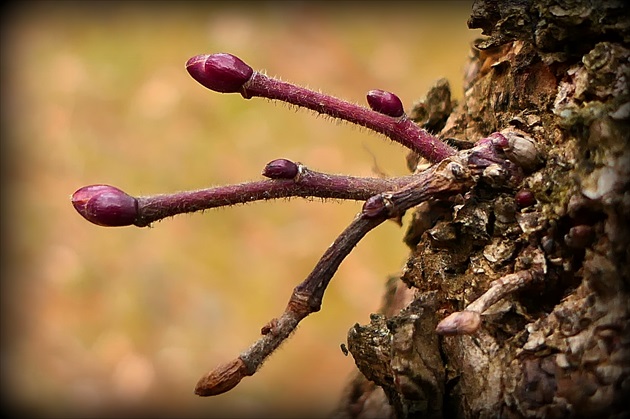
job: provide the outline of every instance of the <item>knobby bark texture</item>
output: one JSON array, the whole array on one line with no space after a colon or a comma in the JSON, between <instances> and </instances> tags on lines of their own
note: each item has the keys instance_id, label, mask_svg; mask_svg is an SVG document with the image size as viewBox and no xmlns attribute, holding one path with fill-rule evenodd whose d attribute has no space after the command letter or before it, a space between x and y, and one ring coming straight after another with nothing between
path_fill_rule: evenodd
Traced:
<instances>
[{"instance_id":1,"label":"knobby bark texture","mask_svg":"<svg viewBox=\"0 0 630 419\"><path fill-rule=\"evenodd\" d=\"M542 159L515 188L496 188L480 182L460 204L421 205L415 209L405 239L412 251L401 276L389 280L381 312L371 316L370 324L351 327L347 345L360 371L348 386L335 418L475 417L627 417L630 391L630 121L630 29L628 8L623 1L522 1L477 1L467 25L483 29L484 38L474 44L465 76L465 96L461 103L452 102L447 81L440 81L410 113L416 121L461 148L470 147L474 142L506 127L514 127L534 137ZM462 310L487 290L491 282L513 272L531 269L535 263L545 274L483 312L481 330L471 335L437 336L436 324L450 313ZM534 192L535 205L524 204L514 197L521 188ZM424 164L414 155L407 158L412 171Z\"/></svg>"}]
</instances>

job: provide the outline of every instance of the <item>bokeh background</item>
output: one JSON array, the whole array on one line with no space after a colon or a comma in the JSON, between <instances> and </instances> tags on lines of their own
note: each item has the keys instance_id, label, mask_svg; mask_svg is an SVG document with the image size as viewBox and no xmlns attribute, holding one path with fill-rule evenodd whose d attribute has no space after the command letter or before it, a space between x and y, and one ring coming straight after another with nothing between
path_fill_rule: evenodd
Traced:
<instances>
[{"instance_id":1,"label":"bokeh background","mask_svg":"<svg viewBox=\"0 0 630 419\"><path fill-rule=\"evenodd\" d=\"M266 162L284 156L321 171L374 176L377 169L392 176L406 174L406 150L388 140L343 123L261 99L244 100L238 95L221 95L205 89L190 78L183 67L188 58L201 53L231 52L265 72L363 104L365 92L375 87L397 92L408 110L440 76L449 78L455 98L462 98L462 70L476 32L466 29L471 2L354 2L96 3L22 2L5 9L2 24L2 394L4 406L36 417L115 417L119 416L210 417L321 417L333 410L355 367L351 356L344 356L339 347L353 323L365 323L378 308L387 276L399 273L408 253L401 240L405 230L389 222L369 234L343 263L326 294L322 311L305 319L296 333L256 374L225 395L203 399L192 394L197 379L218 363L232 359L258 337L261 326L283 311L294 286L306 276L326 248L359 210L362 204L297 200L259 203L175 217L146 228L100 228L85 221L73 210L68 197L79 187L94 183L111 183L135 195L162 193L258 179Z\"/></svg>"}]
</instances>

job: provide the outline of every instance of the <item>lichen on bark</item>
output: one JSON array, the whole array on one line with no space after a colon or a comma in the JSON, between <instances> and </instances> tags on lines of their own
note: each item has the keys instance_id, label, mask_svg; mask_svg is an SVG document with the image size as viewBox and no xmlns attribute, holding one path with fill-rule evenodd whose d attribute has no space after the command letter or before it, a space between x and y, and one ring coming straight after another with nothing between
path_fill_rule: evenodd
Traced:
<instances>
[{"instance_id":1,"label":"lichen on bark","mask_svg":"<svg viewBox=\"0 0 630 419\"><path fill-rule=\"evenodd\" d=\"M484 39L477 41L466 70L464 100L452 104L448 82L440 81L410 114L420 124L438 132L456 147L468 148L477 140L510 126L531 135L544 158L514 188L497 188L481 183L464 199L452 206L424 204L416 209L404 240L412 251L400 277L389 281L381 312L366 326L356 325L349 331L348 346L360 372L348 386L336 417L620 417L629 414L625 397L630 394L630 191L630 28L628 8L622 1L476 1L468 26L483 29ZM476 334L438 337L434 325L451 312L462 310L489 288L491 282L516 271L531 269L535 260L545 265L543 279L533 281L527 288L496 303L483 313L482 327ZM514 197L522 188L532 192L536 203L522 208ZM413 154L407 159L411 169L422 167L422 160Z\"/></svg>"}]
</instances>

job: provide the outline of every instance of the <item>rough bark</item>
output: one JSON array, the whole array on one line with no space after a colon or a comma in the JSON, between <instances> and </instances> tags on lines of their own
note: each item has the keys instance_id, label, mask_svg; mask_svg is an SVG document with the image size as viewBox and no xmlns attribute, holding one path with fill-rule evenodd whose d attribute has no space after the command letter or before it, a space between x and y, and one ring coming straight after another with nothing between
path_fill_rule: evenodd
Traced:
<instances>
[{"instance_id":1,"label":"rough bark","mask_svg":"<svg viewBox=\"0 0 630 419\"><path fill-rule=\"evenodd\" d=\"M351 327L347 344L360 372L348 386L336 418L449 417L619 417L630 415L626 398L630 393L630 156L630 43L629 9L622 1L522 1L477 1L473 7L468 26L483 29L484 38L476 43L467 68L465 97L460 104L452 103L447 81L440 81L411 113L417 121L463 149L494 132L512 125L534 137L543 158L517 187L498 189L479 183L462 206L419 206L405 238L412 251L401 277L389 281L381 313L372 315L370 324ZM491 282L507 274L530 268L535 260L543 265L545 276L484 311L481 330L472 335L440 337L435 332L436 323L452 312L461 310L487 290ZM534 192L536 204L521 209L514 194L524 187ZM410 168L422 165L416 156L409 156Z\"/></svg>"}]
</instances>

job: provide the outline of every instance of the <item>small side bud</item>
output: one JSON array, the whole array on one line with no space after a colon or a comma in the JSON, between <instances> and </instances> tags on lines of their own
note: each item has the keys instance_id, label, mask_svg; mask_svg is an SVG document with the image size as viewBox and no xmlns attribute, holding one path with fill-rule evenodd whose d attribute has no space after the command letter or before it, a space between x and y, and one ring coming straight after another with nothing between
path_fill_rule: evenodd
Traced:
<instances>
[{"instance_id":1,"label":"small side bud","mask_svg":"<svg viewBox=\"0 0 630 419\"><path fill-rule=\"evenodd\" d=\"M198 55L189 59L186 64L186 68L190 75L198 82L207 88L222 93L236 93L240 92L243 86L253 76L253 69L239 58L233 55L225 53L218 53L210 55Z\"/></svg>"},{"instance_id":2,"label":"small side bud","mask_svg":"<svg viewBox=\"0 0 630 419\"><path fill-rule=\"evenodd\" d=\"M266 325L261 328L261 335L266 335L271 333L272 335L277 336L279 323L277 318L273 318L273 319L266 324Z\"/></svg>"},{"instance_id":3,"label":"small side bud","mask_svg":"<svg viewBox=\"0 0 630 419\"><path fill-rule=\"evenodd\" d=\"M299 172L299 168L297 164L287 159L277 159L268 163L263 170L262 175L269 178L274 179L293 179L297 176Z\"/></svg>"},{"instance_id":4,"label":"small side bud","mask_svg":"<svg viewBox=\"0 0 630 419\"><path fill-rule=\"evenodd\" d=\"M384 215L388 215L389 209L391 205L386 198L379 194L371 197L366 200L362 208L362 212L366 217L370 218L374 218L379 217Z\"/></svg>"},{"instance_id":5,"label":"small side bud","mask_svg":"<svg viewBox=\"0 0 630 419\"><path fill-rule=\"evenodd\" d=\"M107 185L91 185L79 189L72 195L71 200L74 207L85 219L97 225L109 227L124 226L133 225L138 213L138 204L136 199L117 188Z\"/></svg>"},{"instance_id":6,"label":"small side bud","mask_svg":"<svg viewBox=\"0 0 630 419\"><path fill-rule=\"evenodd\" d=\"M567 245L572 248L576 249L580 249L588 247L593 241L595 237L595 233L592 227L588 225L576 225L578 226L571 227L568 233L564 236L564 240Z\"/></svg>"},{"instance_id":7,"label":"small side bud","mask_svg":"<svg viewBox=\"0 0 630 419\"><path fill-rule=\"evenodd\" d=\"M540 154L537 149L535 141L529 136L523 132L512 129L507 129L500 132L507 141L507 146L504 141L495 142L496 145L503 149L508 159L525 169L531 171L536 169L540 164L542 162Z\"/></svg>"},{"instance_id":8,"label":"small side bud","mask_svg":"<svg viewBox=\"0 0 630 419\"><path fill-rule=\"evenodd\" d=\"M515 201L518 207L522 209L534 205L536 202L536 200L533 192L527 189L522 189L515 194Z\"/></svg>"},{"instance_id":9,"label":"small side bud","mask_svg":"<svg viewBox=\"0 0 630 419\"><path fill-rule=\"evenodd\" d=\"M497 132L493 132L495 133L490 134L490 136L483 140L488 140L493 144L498 147L502 149L505 149L509 147L509 139L502 134ZM481 144L481 141L478 143Z\"/></svg>"},{"instance_id":10,"label":"small side bud","mask_svg":"<svg viewBox=\"0 0 630 419\"><path fill-rule=\"evenodd\" d=\"M464 311L452 313L444 319L437 325L436 330L437 334L451 336L449 335L471 334L476 332L480 328L481 322L481 316L478 312L467 310Z\"/></svg>"},{"instance_id":11,"label":"small side bud","mask_svg":"<svg viewBox=\"0 0 630 419\"><path fill-rule=\"evenodd\" d=\"M388 116L397 118L404 114L403 104L398 96L392 93L386 91L375 89L377 90L372 90L367 93L367 100L371 109L375 111Z\"/></svg>"},{"instance_id":12,"label":"small side bud","mask_svg":"<svg viewBox=\"0 0 630 419\"><path fill-rule=\"evenodd\" d=\"M240 358L236 358L236 359L221 365L200 379L195 388L195 394L201 396L212 396L224 393L235 387L244 377L248 375L246 365Z\"/></svg>"}]
</instances>

